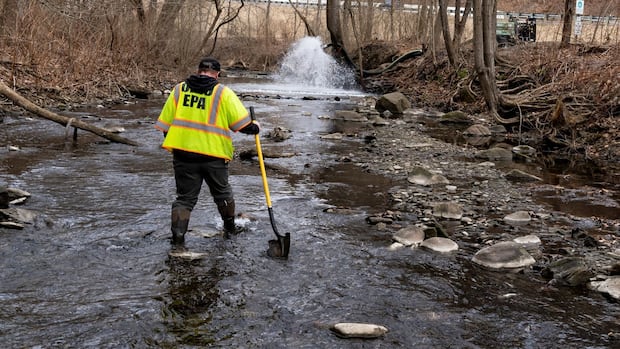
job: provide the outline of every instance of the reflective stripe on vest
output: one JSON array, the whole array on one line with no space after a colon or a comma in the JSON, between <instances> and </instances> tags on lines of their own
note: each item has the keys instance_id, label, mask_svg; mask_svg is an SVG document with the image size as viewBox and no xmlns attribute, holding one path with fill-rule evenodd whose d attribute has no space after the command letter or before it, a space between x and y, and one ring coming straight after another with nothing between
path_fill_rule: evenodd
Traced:
<instances>
[{"instance_id":1,"label":"reflective stripe on vest","mask_svg":"<svg viewBox=\"0 0 620 349\"><path fill-rule=\"evenodd\" d=\"M180 93L181 89L183 83L178 83L173 89L172 93L173 93L175 109L178 105L178 101L180 97ZM171 125L163 122L161 119L158 119L154 127L164 132L168 132Z\"/></svg>"}]
</instances>

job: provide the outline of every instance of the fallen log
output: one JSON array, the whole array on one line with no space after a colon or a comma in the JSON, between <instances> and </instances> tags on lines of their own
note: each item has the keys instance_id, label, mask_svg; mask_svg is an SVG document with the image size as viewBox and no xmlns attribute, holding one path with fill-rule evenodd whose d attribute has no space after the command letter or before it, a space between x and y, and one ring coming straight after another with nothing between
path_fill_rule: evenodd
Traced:
<instances>
[{"instance_id":1,"label":"fallen log","mask_svg":"<svg viewBox=\"0 0 620 349\"><path fill-rule=\"evenodd\" d=\"M38 106L16 92L5 84L4 82L0 81L0 93L15 103L28 111L46 119L53 121L67 127L71 126L77 128L87 131L114 142L135 146L139 146L139 143L129 139L124 138L114 133L102 128L97 127L76 119L63 116L50 111Z\"/></svg>"}]
</instances>

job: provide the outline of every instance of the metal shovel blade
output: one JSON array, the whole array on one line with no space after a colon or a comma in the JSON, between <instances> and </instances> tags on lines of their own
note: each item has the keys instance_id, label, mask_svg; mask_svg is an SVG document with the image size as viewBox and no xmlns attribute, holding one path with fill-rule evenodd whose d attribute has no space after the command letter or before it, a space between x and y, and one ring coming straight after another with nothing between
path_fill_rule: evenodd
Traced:
<instances>
[{"instance_id":1,"label":"metal shovel blade","mask_svg":"<svg viewBox=\"0 0 620 349\"><path fill-rule=\"evenodd\" d=\"M279 236L277 240L269 240L269 247L267 251L268 256L275 258L287 259L289 254L290 246L290 233L286 233L285 236Z\"/></svg>"}]
</instances>

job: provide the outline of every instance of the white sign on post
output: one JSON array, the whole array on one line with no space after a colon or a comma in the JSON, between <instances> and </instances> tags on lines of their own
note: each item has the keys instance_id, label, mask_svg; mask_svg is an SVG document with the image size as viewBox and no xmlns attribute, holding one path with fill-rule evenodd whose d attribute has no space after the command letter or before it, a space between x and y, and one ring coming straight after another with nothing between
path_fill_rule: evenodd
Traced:
<instances>
[{"instance_id":1,"label":"white sign on post","mask_svg":"<svg viewBox=\"0 0 620 349\"><path fill-rule=\"evenodd\" d=\"M574 34L576 37L580 36L582 29L582 25L581 16L577 16L575 20L574 27Z\"/></svg>"},{"instance_id":2,"label":"white sign on post","mask_svg":"<svg viewBox=\"0 0 620 349\"><path fill-rule=\"evenodd\" d=\"M576 14L579 15L583 15L584 13L584 0L577 0L576 3Z\"/></svg>"}]
</instances>

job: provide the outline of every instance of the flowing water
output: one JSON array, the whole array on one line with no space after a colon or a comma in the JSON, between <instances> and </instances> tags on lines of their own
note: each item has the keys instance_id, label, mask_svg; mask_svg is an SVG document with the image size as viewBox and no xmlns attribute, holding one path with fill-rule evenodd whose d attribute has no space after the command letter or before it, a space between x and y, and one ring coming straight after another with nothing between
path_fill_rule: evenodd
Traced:
<instances>
[{"instance_id":1,"label":"flowing water","mask_svg":"<svg viewBox=\"0 0 620 349\"><path fill-rule=\"evenodd\" d=\"M219 233L222 224L207 192L203 192L191 219L186 245L190 251L209 253L205 259L192 260L169 257L169 209L175 193L170 155L159 147L162 136L153 126L164 100L145 101L108 108L85 110L71 114L99 126L124 126L123 137L141 141L139 147L110 143L82 131L73 143L64 128L45 120L5 117L1 142L21 147L21 152L2 151L0 182L33 193L24 208L40 212L41 218L23 230L0 230L0 338L3 348L195 348L200 347L249 348L604 348L617 344L608 334L618 331L618 306L593 293L565 288L550 292L531 275L494 273L475 267L465 251L446 256L420 250L386 251L390 236L369 227L363 219L369 214L386 210L383 194L398 183L335 160L360 145L356 139L333 142L319 139L321 135L341 130L338 123L317 117L351 107L364 93L343 90L344 85L314 90L305 84L230 78L226 83L245 96L246 106L254 106L264 131L279 126L293 130L293 138L281 143L263 142L265 150L296 153L291 157L266 159L274 212L280 232L292 233L292 251L287 261L266 257L267 241L273 237L256 160L234 160L231 165L231 180L246 232L225 241ZM389 327L389 334L378 340L340 339L327 330L335 322L371 322ZM240 134L234 136L237 150L253 149L253 137ZM323 211L332 206L350 206L349 214L331 214Z\"/></svg>"}]
</instances>

